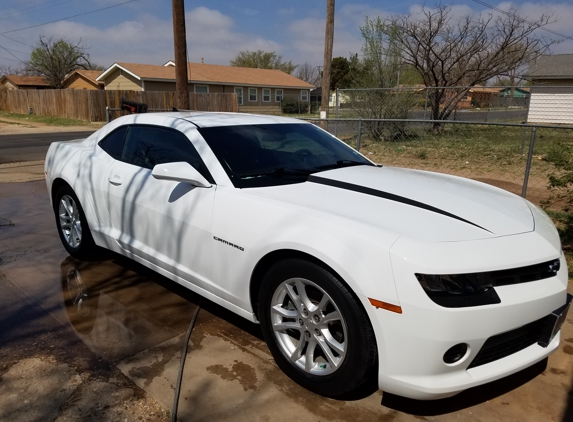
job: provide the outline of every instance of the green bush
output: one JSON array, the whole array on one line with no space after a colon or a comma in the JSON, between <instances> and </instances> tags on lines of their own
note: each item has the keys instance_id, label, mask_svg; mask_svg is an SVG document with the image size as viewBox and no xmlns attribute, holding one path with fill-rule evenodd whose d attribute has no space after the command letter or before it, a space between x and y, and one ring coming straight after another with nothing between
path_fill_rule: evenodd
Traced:
<instances>
[{"instance_id":1,"label":"green bush","mask_svg":"<svg viewBox=\"0 0 573 422\"><path fill-rule=\"evenodd\" d=\"M309 113L309 101L300 101L299 99L289 98L284 98L281 104L282 112L286 114L305 114ZM310 110L311 113L316 111ZM315 108L317 107L312 107Z\"/></svg>"}]
</instances>

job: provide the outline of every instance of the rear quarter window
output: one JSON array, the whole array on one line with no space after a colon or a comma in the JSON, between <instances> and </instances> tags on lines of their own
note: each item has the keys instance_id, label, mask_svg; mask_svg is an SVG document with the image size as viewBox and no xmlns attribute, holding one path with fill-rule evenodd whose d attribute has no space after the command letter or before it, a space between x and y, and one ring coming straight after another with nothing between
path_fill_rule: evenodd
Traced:
<instances>
[{"instance_id":1,"label":"rear quarter window","mask_svg":"<svg viewBox=\"0 0 573 422\"><path fill-rule=\"evenodd\" d=\"M118 161L121 157L122 153L124 144L125 136L127 132L128 126L121 126L109 134L97 144L105 151L105 152Z\"/></svg>"}]
</instances>

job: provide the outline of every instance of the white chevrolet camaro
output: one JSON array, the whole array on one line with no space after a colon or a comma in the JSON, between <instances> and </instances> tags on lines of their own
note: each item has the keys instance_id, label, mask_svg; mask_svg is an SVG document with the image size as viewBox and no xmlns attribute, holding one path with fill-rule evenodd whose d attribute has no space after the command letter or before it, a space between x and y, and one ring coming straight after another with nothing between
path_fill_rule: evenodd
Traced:
<instances>
[{"instance_id":1,"label":"white chevrolet camaro","mask_svg":"<svg viewBox=\"0 0 573 422\"><path fill-rule=\"evenodd\" d=\"M568 308L567 269L557 230L544 212L527 200L488 185L448 175L377 165L315 125L290 118L222 113L173 113L128 115L110 123L84 140L52 143L45 161L46 178L61 241L71 256L87 259L103 247L131 258L249 320L258 322L275 361L289 377L310 390L329 397L346 397L374 380L383 391L418 399L437 399L507 376L544 359L558 347L560 328Z\"/></svg>"}]
</instances>

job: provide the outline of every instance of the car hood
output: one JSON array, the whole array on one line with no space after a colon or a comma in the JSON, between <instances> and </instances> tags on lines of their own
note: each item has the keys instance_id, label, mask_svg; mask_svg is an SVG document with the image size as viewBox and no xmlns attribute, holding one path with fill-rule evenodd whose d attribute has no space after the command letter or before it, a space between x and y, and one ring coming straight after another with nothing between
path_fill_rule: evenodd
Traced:
<instances>
[{"instance_id":1,"label":"car hood","mask_svg":"<svg viewBox=\"0 0 573 422\"><path fill-rule=\"evenodd\" d=\"M531 211L524 199L501 189L489 185L463 178L436 173L391 167L356 166L315 173L305 183L250 189L250 193L352 219L401 236L430 241L458 241L482 239L534 231L534 219Z\"/></svg>"}]
</instances>

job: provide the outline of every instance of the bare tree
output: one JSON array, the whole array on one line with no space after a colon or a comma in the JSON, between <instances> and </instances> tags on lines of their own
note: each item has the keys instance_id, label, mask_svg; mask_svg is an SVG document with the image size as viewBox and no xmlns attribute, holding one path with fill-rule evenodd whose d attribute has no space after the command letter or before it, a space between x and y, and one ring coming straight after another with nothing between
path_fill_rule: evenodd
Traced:
<instances>
[{"instance_id":1,"label":"bare tree","mask_svg":"<svg viewBox=\"0 0 573 422\"><path fill-rule=\"evenodd\" d=\"M413 82L410 73L417 74L417 72L406 68L401 64L401 58L399 46L396 41L397 26L392 23L385 23L379 16L371 20L366 16L364 26L360 27L363 36L362 59L354 54L347 63L347 83L354 88L364 88L356 90L350 90L345 93L348 100L346 105L362 118L376 120L368 122L363 126L373 140L380 140L393 141L404 137L407 125L405 121L409 116L409 112L416 104L418 100L418 93L413 90L397 90L398 80L402 71L402 82Z\"/></svg>"},{"instance_id":2,"label":"bare tree","mask_svg":"<svg viewBox=\"0 0 573 422\"><path fill-rule=\"evenodd\" d=\"M306 82L316 86L320 81L320 73L317 66L314 66L306 62L297 67L296 71L294 76Z\"/></svg>"},{"instance_id":3,"label":"bare tree","mask_svg":"<svg viewBox=\"0 0 573 422\"><path fill-rule=\"evenodd\" d=\"M25 74L25 70L24 69L20 67L4 66L0 66L0 77L4 75L21 75Z\"/></svg>"},{"instance_id":4,"label":"bare tree","mask_svg":"<svg viewBox=\"0 0 573 422\"><path fill-rule=\"evenodd\" d=\"M429 98L434 120L446 120L458 103L467 94L468 88L448 90L448 87L471 86L485 83L496 76L509 74L515 69L545 53L557 41L539 36L535 31L553 22L551 16L544 15L533 21L525 20L516 15L514 10L497 16L489 15L474 16L470 14L456 20L449 6L439 6L435 9L424 9L418 14L401 15L392 19L390 27L394 25L399 29L393 34L400 49L403 63L409 64L419 72L426 86L433 88L430 92Z\"/></svg>"},{"instance_id":5,"label":"bare tree","mask_svg":"<svg viewBox=\"0 0 573 422\"><path fill-rule=\"evenodd\" d=\"M76 44L72 44L62 38L55 41L51 38L47 39L40 37L36 48L31 52L30 60L27 64L27 73L44 76L52 88L61 88L64 80L68 74L77 69L96 69L99 67L91 63L85 47L80 44L81 40Z\"/></svg>"}]
</instances>

